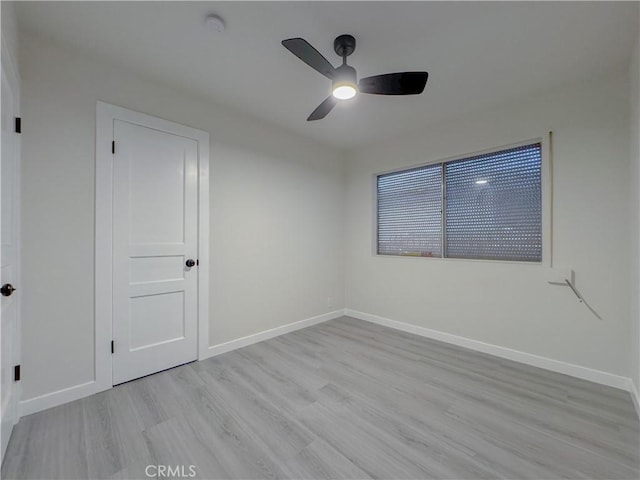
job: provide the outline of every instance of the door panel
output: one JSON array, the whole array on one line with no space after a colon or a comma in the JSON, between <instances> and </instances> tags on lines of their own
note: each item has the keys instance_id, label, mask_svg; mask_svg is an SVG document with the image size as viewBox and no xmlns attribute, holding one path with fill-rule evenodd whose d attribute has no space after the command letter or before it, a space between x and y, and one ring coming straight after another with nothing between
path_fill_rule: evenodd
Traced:
<instances>
[{"instance_id":1,"label":"door panel","mask_svg":"<svg viewBox=\"0 0 640 480\"><path fill-rule=\"evenodd\" d=\"M18 171L19 139L14 130L14 119L18 115L17 97L3 65L1 93L2 111L1 127L2 131L2 140L0 170L0 212L1 217L0 240L0 286L9 283L17 288L18 250ZM17 389L14 379L13 367L17 363L18 317L18 296L20 292L16 291L8 297L0 296L0 353L1 357L0 386L0 413L1 459L5 452L13 426L17 420Z\"/></svg>"},{"instance_id":2,"label":"door panel","mask_svg":"<svg viewBox=\"0 0 640 480\"><path fill-rule=\"evenodd\" d=\"M130 239L133 244L176 243L184 243L185 183L185 163L184 152L178 149L167 152L158 151L159 145L152 145L151 142L167 143L171 149L170 140L181 140L180 137L157 138L165 134L152 130L146 129L138 134L147 138L140 138L140 145L127 145L127 147L137 148L135 162L130 165L130 182L133 187L130 191Z\"/></svg>"},{"instance_id":3,"label":"door panel","mask_svg":"<svg viewBox=\"0 0 640 480\"><path fill-rule=\"evenodd\" d=\"M197 359L197 267L186 267L187 258L197 259L197 141L132 123L116 120L114 124L114 139L116 143L113 173L113 334L115 345L113 360L113 383L117 384Z\"/></svg>"},{"instance_id":4,"label":"door panel","mask_svg":"<svg viewBox=\"0 0 640 480\"><path fill-rule=\"evenodd\" d=\"M130 263L130 280L131 284L140 283L147 283L158 279L167 280L184 280L184 265L182 256L157 256L155 257L132 257Z\"/></svg>"},{"instance_id":5,"label":"door panel","mask_svg":"<svg viewBox=\"0 0 640 480\"><path fill-rule=\"evenodd\" d=\"M132 298L130 304L130 319L135 319L130 325L130 346L132 351L167 342L184 339L185 335L184 312L184 292L180 291L162 294L144 295Z\"/></svg>"}]
</instances>

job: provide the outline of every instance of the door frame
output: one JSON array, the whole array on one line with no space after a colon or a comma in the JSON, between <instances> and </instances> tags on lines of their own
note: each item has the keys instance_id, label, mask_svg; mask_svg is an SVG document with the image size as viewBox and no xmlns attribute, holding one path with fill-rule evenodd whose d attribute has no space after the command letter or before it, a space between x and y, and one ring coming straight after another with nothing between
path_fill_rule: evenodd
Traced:
<instances>
[{"instance_id":1,"label":"door frame","mask_svg":"<svg viewBox=\"0 0 640 480\"><path fill-rule=\"evenodd\" d=\"M199 265L197 270L198 278L198 359L205 359L208 348L209 338L209 151L210 133L104 102L98 100L96 108L96 174L95 241L95 379L98 391L106 390L112 387L112 356L111 351L112 329L113 274L112 270L113 254L112 246L113 224L113 162L112 143L114 139L114 121L119 120L195 140L198 145L198 253Z\"/></svg>"},{"instance_id":2,"label":"door frame","mask_svg":"<svg viewBox=\"0 0 640 480\"><path fill-rule=\"evenodd\" d=\"M15 294L16 321L13 334L13 365L18 365L22 363L22 330L21 313L22 297L20 289L22 285L21 268L21 191L20 187L21 169L21 137L20 133L14 133L15 148L14 153L15 164L14 179L14 194L15 234L16 250L14 283L19 287ZM1 71L11 86L14 96L11 107L14 117L21 117L20 90L20 77L16 60L8 47L4 34L2 34L0 43L1 53ZM14 427L21 417L20 404L22 393L21 382L12 378L13 386L13 393ZM0 447L0 466L4 458L4 452ZM7 368L3 364L0 368Z\"/></svg>"}]
</instances>

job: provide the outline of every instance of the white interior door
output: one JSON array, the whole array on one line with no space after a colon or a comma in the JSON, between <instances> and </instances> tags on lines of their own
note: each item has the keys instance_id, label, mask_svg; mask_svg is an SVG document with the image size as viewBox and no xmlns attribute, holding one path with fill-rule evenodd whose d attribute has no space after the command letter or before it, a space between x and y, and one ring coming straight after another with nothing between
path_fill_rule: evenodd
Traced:
<instances>
[{"instance_id":1,"label":"white interior door","mask_svg":"<svg viewBox=\"0 0 640 480\"><path fill-rule=\"evenodd\" d=\"M19 178L18 174L19 144L19 136L15 131L15 119L19 114L17 87L7 72L3 60L1 93L2 117L1 123L2 137L0 172L0 220L1 226L0 265L0 285L4 286L3 293L0 297L0 340L1 369L0 376L0 416L1 446L0 459L3 458L13 427L17 420L17 387L14 381L14 366L18 361L18 292L12 293L11 289L18 284L18 212Z\"/></svg>"},{"instance_id":2,"label":"white interior door","mask_svg":"<svg viewBox=\"0 0 640 480\"><path fill-rule=\"evenodd\" d=\"M198 142L193 139L122 120L114 120L113 127L115 146L113 161L113 384L117 384L197 359L198 321L198 284L197 265L187 266L198 260Z\"/></svg>"}]
</instances>

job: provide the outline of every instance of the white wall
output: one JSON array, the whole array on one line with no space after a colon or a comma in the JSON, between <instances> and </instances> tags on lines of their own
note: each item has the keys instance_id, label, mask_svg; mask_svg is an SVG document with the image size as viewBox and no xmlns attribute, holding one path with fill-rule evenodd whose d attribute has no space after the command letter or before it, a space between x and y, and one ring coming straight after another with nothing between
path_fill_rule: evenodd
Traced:
<instances>
[{"instance_id":1,"label":"white wall","mask_svg":"<svg viewBox=\"0 0 640 480\"><path fill-rule=\"evenodd\" d=\"M617 72L611 78L579 84L522 100L481 114L424 128L413 136L359 150L352 155L347 164L346 225L346 303L350 309L613 374L628 376L629 295L628 278L628 238L629 90L626 72ZM373 177L375 173L501 146L537 137L550 131L554 132L555 166L554 265L574 268L578 289L604 319L599 321L581 304L567 287L548 285L547 269L540 266L494 262L374 256L374 204Z\"/></svg>"},{"instance_id":2,"label":"white wall","mask_svg":"<svg viewBox=\"0 0 640 480\"><path fill-rule=\"evenodd\" d=\"M632 54L629 70L630 78L630 103L631 107L630 126L630 169L631 191L631 213L630 217L631 235L631 250L632 254L630 263L631 271L631 315L630 356L630 375L635 387L636 402L640 402L638 395L640 391L640 38L639 36Z\"/></svg>"},{"instance_id":3,"label":"white wall","mask_svg":"<svg viewBox=\"0 0 640 480\"><path fill-rule=\"evenodd\" d=\"M342 233L344 159L343 154L253 120L206 101L121 71L118 67L62 49L28 34L21 38L24 122L22 170L23 232L23 400L93 380L94 320L93 261L94 255L95 107L98 99L211 132L211 292L210 345L214 345L335 310L344 308ZM333 297L333 308L327 307L327 296Z\"/></svg>"}]
</instances>

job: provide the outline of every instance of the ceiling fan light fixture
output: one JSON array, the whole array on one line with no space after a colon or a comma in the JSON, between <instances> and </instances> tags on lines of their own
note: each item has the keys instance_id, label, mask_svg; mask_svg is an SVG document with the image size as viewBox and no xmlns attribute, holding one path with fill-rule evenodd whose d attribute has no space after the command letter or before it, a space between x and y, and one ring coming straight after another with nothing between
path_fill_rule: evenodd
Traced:
<instances>
[{"instance_id":1,"label":"ceiling fan light fixture","mask_svg":"<svg viewBox=\"0 0 640 480\"><path fill-rule=\"evenodd\" d=\"M358 92L358 89L356 84L352 82L338 82L333 85L332 94L336 99L341 100L346 100L355 97Z\"/></svg>"},{"instance_id":2,"label":"ceiling fan light fixture","mask_svg":"<svg viewBox=\"0 0 640 480\"><path fill-rule=\"evenodd\" d=\"M336 68L332 86L332 93L333 97L339 100L346 100L355 97L359 90L357 84L357 78L355 69L344 62L340 67Z\"/></svg>"}]
</instances>

